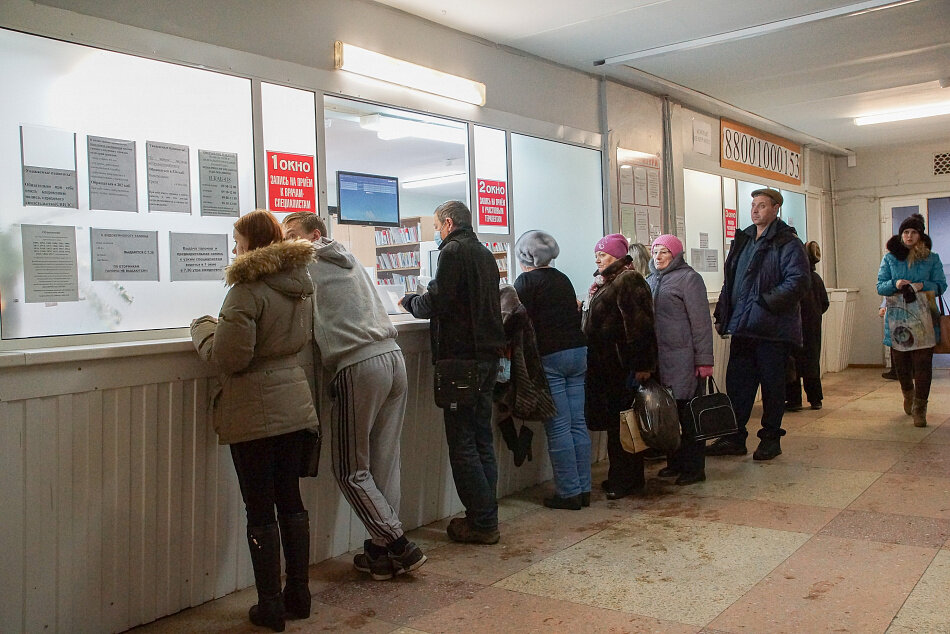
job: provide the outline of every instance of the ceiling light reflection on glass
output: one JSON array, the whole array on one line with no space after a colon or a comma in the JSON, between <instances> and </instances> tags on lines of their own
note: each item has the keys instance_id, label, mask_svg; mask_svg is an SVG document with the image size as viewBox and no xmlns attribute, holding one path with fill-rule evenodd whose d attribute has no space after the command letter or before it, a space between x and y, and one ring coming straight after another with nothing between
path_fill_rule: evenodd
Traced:
<instances>
[{"instance_id":1,"label":"ceiling light reflection on glass","mask_svg":"<svg viewBox=\"0 0 950 634\"><path fill-rule=\"evenodd\" d=\"M407 138L415 138L464 145L467 140L467 134L464 128L441 125L397 117L392 117L380 114L360 116L360 127L367 130L375 131L380 140L391 140Z\"/></svg>"},{"instance_id":2,"label":"ceiling light reflection on glass","mask_svg":"<svg viewBox=\"0 0 950 634\"><path fill-rule=\"evenodd\" d=\"M422 177L404 180L400 183L403 188L408 189L420 188L448 184L464 182L467 180L467 175L463 172L449 173Z\"/></svg>"},{"instance_id":3,"label":"ceiling light reflection on glass","mask_svg":"<svg viewBox=\"0 0 950 634\"><path fill-rule=\"evenodd\" d=\"M485 84L395 58L337 41L334 48L335 68L429 93L480 106L484 106L486 97Z\"/></svg>"}]
</instances>

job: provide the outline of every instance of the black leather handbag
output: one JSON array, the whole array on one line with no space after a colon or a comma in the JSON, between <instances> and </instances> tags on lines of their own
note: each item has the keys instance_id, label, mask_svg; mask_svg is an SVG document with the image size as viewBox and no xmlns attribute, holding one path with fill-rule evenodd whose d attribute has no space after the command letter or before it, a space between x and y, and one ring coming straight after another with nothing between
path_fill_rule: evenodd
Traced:
<instances>
[{"instance_id":1,"label":"black leather handbag","mask_svg":"<svg viewBox=\"0 0 950 634\"><path fill-rule=\"evenodd\" d=\"M303 430L305 433L303 439L303 454L301 462L301 470L298 477L314 477L318 476L320 455L322 447L322 434L320 426L313 429L307 429Z\"/></svg>"},{"instance_id":2,"label":"black leather handbag","mask_svg":"<svg viewBox=\"0 0 950 634\"><path fill-rule=\"evenodd\" d=\"M474 407L478 394L478 361L466 359L441 359L436 362L434 369L434 393L436 405L443 409L456 410L460 407Z\"/></svg>"},{"instance_id":3,"label":"black leather handbag","mask_svg":"<svg viewBox=\"0 0 950 634\"><path fill-rule=\"evenodd\" d=\"M720 391L713 378L709 377L706 381L700 380L697 385L696 396L688 402L692 420L686 423L692 426L693 438L697 440L707 440L729 435L737 432L737 422L731 401L728 396Z\"/></svg>"}]
</instances>

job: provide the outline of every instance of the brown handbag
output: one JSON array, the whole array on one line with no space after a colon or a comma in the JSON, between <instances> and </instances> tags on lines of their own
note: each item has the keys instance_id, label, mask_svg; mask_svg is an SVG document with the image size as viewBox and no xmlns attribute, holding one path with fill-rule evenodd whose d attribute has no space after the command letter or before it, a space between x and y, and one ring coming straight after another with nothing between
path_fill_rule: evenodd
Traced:
<instances>
[{"instance_id":1,"label":"brown handbag","mask_svg":"<svg viewBox=\"0 0 950 634\"><path fill-rule=\"evenodd\" d=\"M935 317L936 323L939 328L939 337L934 348L934 353L941 354L945 354L950 353L950 316L942 295L939 298L939 316Z\"/></svg>"}]
</instances>

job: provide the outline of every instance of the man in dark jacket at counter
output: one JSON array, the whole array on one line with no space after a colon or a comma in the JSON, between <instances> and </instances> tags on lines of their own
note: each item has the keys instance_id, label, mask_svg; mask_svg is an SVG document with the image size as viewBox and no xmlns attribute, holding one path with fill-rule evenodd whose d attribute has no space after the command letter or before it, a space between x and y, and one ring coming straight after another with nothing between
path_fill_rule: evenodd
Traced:
<instances>
[{"instance_id":1,"label":"man in dark jacket at counter","mask_svg":"<svg viewBox=\"0 0 950 634\"><path fill-rule=\"evenodd\" d=\"M498 268L491 253L479 240L473 230L471 213L463 202L447 201L434 211L434 228L440 252L436 275L424 295L408 294L399 302L416 318L430 318L433 363L440 359L476 359L478 363L478 394L474 406L455 406L444 409L444 423L451 467L458 495L466 510L466 517L453 519L447 527L447 535L454 541L470 543L493 544L499 541L496 492L497 482L497 464L493 446L492 421L492 391L496 377L499 356L505 344L500 305Z\"/></svg>"},{"instance_id":2,"label":"man in dark jacket at counter","mask_svg":"<svg viewBox=\"0 0 950 634\"><path fill-rule=\"evenodd\" d=\"M780 439L785 433L781 426L784 410L786 361L791 348L802 346L800 302L809 285L809 266L803 245L795 230L777 217L784 198L781 193L767 187L752 192L752 225L736 234L725 262L725 279L714 315L719 335L732 335L725 389L733 402L739 429L735 435L720 438L707 449L707 455L745 455L748 422L759 385L762 389L763 413L759 433L760 443L753 455L754 460L769 460L782 453Z\"/></svg>"}]
</instances>

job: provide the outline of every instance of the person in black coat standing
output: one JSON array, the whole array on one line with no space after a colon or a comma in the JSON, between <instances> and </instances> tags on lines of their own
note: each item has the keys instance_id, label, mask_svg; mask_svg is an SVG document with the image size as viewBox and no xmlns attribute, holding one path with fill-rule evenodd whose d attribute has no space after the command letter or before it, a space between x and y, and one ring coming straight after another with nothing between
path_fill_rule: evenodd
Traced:
<instances>
[{"instance_id":1,"label":"person in black coat standing","mask_svg":"<svg viewBox=\"0 0 950 634\"><path fill-rule=\"evenodd\" d=\"M816 271L816 264L821 260L821 250L817 242L811 240L805 246L811 269L811 282L810 291L803 296L801 302L801 311L803 346L793 353L795 377L786 384L786 411L798 411L802 409L802 383L811 409L821 410L823 397L820 375L821 343L822 333L821 329L823 313L827 311L830 305L826 289L822 279Z\"/></svg>"},{"instance_id":2,"label":"person in black coat standing","mask_svg":"<svg viewBox=\"0 0 950 634\"><path fill-rule=\"evenodd\" d=\"M466 510L465 517L452 519L447 528L447 534L454 542L492 544L499 542L496 489L498 476L492 429L492 392L496 379L499 360L505 346L500 300L498 268L492 255L473 232L471 211L461 201L447 201L435 209L433 223L440 254L436 276L422 295L408 294L399 301L414 317L429 319L433 361L444 359L476 360L478 376L478 394L474 405L453 407L442 410L450 463L457 492Z\"/></svg>"}]
</instances>

